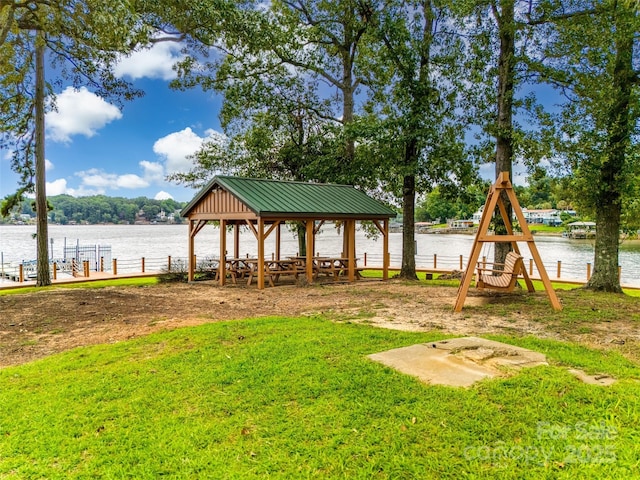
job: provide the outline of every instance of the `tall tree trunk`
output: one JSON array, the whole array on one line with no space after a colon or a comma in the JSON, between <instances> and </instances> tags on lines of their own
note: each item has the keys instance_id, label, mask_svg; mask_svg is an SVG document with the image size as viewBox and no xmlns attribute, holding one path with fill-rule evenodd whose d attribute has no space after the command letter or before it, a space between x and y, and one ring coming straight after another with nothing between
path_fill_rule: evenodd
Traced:
<instances>
[{"instance_id":1,"label":"tall tree trunk","mask_svg":"<svg viewBox=\"0 0 640 480\"><path fill-rule=\"evenodd\" d=\"M593 188L597 188L596 233L594 272L586 287L590 289L611 292L622 292L618 276L619 244L621 213L621 193L620 186L624 183L620 177L623 173L627 151L630 142L631 126L629 120L631 93L635 75L633 68L633 51L634 33L617 24L618 34L616 40L616 57L613 80L614 100L609 108L607 132L608 136L606 156L600 168L600 182Z\"/></svg>"},{"instance_id":2,"label":"tall tree trunk","mask_svg":"<svg viewBox=\"0 0 640 480\"><path fill-rule=\"evenodd\" d=\"M342 183L355 183L351 173L355 157L355 142L349 129L349 125L353 123L355 104L354 98L355 86L353 78L353 63L351 59L351 52L346 49L343 52L342 66L343 70L342 87L343 98L342 113L342 121L346 131L345 140L344 163L342 167L342 176L348 174L350 178L343 178Z\"/></svg>"},{"instance_id":3,"label":"tall tree trunk","mask_svg":"<svg viewBox=\"0 0 640 480\"><path fill-rule=\"evenodd\" d=\"M306 224L303 222L296 222L295 226L298 243L298 251L300 256L306 256L307 245L306 242Z\"/></svg>"},{"instance_id":4,"label":"tall tree trunk","mask_svg":"<svg viewBox=\"0 0 640 480\"><path fill-rule=\"evenodd\" d=\"M48 212L46 192L45 161L45 141L44 98L45 81L44 72L44 41L42 32L38 31L36 38L36 75L35 98L35 128L36 184L35 188L36 200L37 235L37 286L46 286L51 284L49 265L48 240Z\"/></svg>"},{"instance_id":5,"label":"tall tree trunk","mask_svg":"<svg viewBox=\"0 0 640 480\"><path fill-rule=\"evenodd\" d=\"M498 62L498 79L496 141L496 154L495 169L496 179L501 172L508 172L512 181L513 145L513 109L515 66L515 29L514 4L513 0L501 0L500 5L500 12L494 4L494 14L498 27L500 43L500 48ZM511 247L510 243L495 243L494 259L495 263L503 263L505 258ZM500 215L496 212L494 227L496 234L506 234L507 230ZM507 196L503 193L503 200L509 217L507 221L511 222L512 208Z\"/></svg>"},{"instance_id":6,"label":"tall tree trunk","mask_svg":"<svg viewBox=\"0 0 640 480\"><path fill-rule=\"evenodd\" d=\"M416 253L415 244L415 220L415 177L412 173L404 176L403 181L403 236L402 261L400 277L406 279L416 280L417 278L415 267L415 257Z\"/></svg>"}]
</instances>

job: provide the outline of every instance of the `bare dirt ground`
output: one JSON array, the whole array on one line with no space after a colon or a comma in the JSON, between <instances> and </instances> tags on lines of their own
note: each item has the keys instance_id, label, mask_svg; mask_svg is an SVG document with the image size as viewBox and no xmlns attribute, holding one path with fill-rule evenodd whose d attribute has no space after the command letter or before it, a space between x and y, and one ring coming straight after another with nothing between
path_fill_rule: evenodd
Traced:
<instances>
[{"instance_id":1,"label":"bare dirt ground","mask_svg":"<svg viewBox=\"0 0 640 480\"><path fill-rule=\"evenodd\" d=\"M513 335L533 335L544 338L566 339L604 348L636 349L640 337L634 323L623 320L610 321L585 333L555 328L526 312L515 311L506 316L489 316L471 308L457 314L452 311L456 294L456 288L412 285L397 281L381 282L362 281L357 283L307 286L280 286L261 290L251 287L229 285L222 288L209 282L191 284L166 283L145 287L111 287L95 289L58 289L26 294L0 296L0 367L20 364L80 346L116 342L158 331L211 322L263 316L292 316L324 314L336 320L360 321L382 327L418 331L438 331L462 335L481 335L491 333L507 333ZM498 297L478 296L472 293L464 305L469 306L485 302L506 301Z\"/></svg>"}]
</instances>

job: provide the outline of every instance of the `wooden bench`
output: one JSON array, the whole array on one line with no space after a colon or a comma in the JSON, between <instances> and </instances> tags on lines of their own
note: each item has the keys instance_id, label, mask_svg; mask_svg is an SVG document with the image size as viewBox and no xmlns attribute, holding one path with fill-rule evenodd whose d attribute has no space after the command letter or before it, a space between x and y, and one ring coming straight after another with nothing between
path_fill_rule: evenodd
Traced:
<instances>
[{"instance_id":1,"label":"wooden bench","mask_svg":"<svg viewBox=\"0 0 640 480\"><path fill-rule=\"evenodd\" d=\"M483 262L478 262L477 271L476 287L481 289L484 288L501 291L505 291L509 292L513 290L516 284L518 275L524 270L523 257L512 251L507 254L504 264ZM495 267L500 265L504 268L500 270ZM487 268L488 264L492 268Z\"/></svg>"}]
</instances>

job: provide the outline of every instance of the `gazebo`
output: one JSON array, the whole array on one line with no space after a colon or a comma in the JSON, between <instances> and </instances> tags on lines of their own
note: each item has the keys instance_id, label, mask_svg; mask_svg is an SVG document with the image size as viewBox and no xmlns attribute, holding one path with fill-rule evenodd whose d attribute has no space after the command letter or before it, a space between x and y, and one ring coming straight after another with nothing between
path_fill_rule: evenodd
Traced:
<instances>
[{"instance_id":1,"label":"gazebo","mask_svg":"<svg viewBox=\"0 0 640 480\"><path fill-rule=\"evenodd\" d=\"M306 230L306 255L299 258L298 267L309 283L313 282L317 261L314 257L315 245L315 236L321 226L328 221L339 221L343 223L343 272L349 281L354 281L357 273L356 260L356 221L370 220L382 234L383 242L383 279L388 279L389 259L388 251L389 219L396 216L396 212L354 187L345 185L284 181L226 176L215 176L180 213L188 219L189 253L188 279L193 282L195 272L194 255L195 237L209 221L218 221L221 233L219 249L218 280L223 286L227 275L227 262L226 227L234 225L234 258L239 257L239 227L246 224L257 240L257 258L255 262L255 273L259 290L265 288L265 278L269 271L269 261L265 257L265 240L275 231L275 261L280 262L280 235L281 225L288 221L304 222Z\"/></svg>"}]
</instances>

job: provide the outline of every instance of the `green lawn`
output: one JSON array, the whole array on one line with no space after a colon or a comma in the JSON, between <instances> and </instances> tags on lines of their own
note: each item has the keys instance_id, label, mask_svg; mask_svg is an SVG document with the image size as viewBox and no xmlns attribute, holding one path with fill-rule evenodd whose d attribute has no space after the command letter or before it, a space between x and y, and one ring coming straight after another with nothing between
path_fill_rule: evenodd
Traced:
<instances>
[{"instance_id":1,"label":"green lawn","mask_svg":"<svg viewBox=\"0 0 640 480\"><path fill-rule=\"evenodd\" d=\"M444 338L443 334L401 332L348 323L335 323L319 317L299 318L268 318L210 324L167 332L117 344L78 349L23 366L0 369L0 479L130 478L134 479L183 478L243 479L260 477L283 478L501 478L632 478L637 475L640 452L640 368L615 352L597 352L578 345L528 338L491 337L545 352L552 366L528 369L512 378L484 381L469 389L427 385L366 359L368 353ZM611 387L585 386L566 371L567 365L614 375L620 380Z\"/></svg>"},{"instance_id":2,"label":"green lawn","mask_svg":"<svg viewBox=\"0 0 640 480\"><path fill-rule=\"evenodd\" d=\"M62 284L55 284L48 287L22 287L16 288L0 289L0 295L23 294L37 292L49 289L53 289L64 288L68 289L79 288L103 288L109 286L115 287L118 286L144 286L153 285L158 283L158 277L133 277L131 278L112 279L82 282L77 282Z\"/></svg>"}]
</instances>

